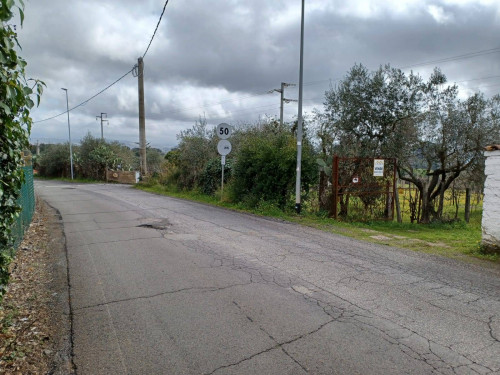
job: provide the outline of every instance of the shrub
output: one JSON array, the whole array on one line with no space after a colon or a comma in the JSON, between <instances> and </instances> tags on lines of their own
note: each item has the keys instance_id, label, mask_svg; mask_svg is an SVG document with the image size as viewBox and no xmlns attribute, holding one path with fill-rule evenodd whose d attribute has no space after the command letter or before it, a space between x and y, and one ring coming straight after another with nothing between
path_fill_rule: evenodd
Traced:
<instances>
[{"instance_id":1,"label":"shrub","mask_svg":"<svg viewBox=\"0 0 500 375\"><path fill-rule=\"evenodd\" d=\"M290 196L294 191L296 176L296 139L289 128L285 126L281 128L276 123L266 124L263 128L253 128L248 130L242 139L234 156L236 160L233 171L233 182L232 186L234 198L240 201L253 202L267 201L276 203L280 208L284 208ZM317 169L312 148L305 138L303 142L302 167L302 188L306 195L311 184L315 182L317 175Z\"/></svg>"},{"instance_id":2,"label":"shrub","mask_svg":"<svg viewBox=\"0 0 500 375\"><path fill-rule=\"evenodd\" d=\"M46 148L45 152L41 154L38 160L39 166L39 175L46 177L70 177L70 166L69 143L64 144L56 144Z\"/></svg>"},{"instance_id":3,"label":"shrub","mask_svg":"<svg viewBox=\"0 0 500 375\"><path fill-rule=\"evenodd\" d=\"M31 130L32 119L30 117L30 110L35 105L31 97L35 96L38 104L42 93L44 84L39 81L26 79L25 74L26 61L17 54L19 44L16 33L8 23L14 16L13 9L18 7L22 24L24 16L22 8L22 2L2 0L0 4L0 21L2 25L0 29L0 208L0 299L1 299L8 281L8 268L12 246L12 226L20 212L20 208L16 202L19 195L24 176L21 168L23 164L22 151L29 148L29 134Z\"/></svg>"},{"instance_id":4,"label":"shrub","mask_svg":"<svg viewBox=\"0 0 500 375\"><path fill-rule=\"evenodd\" d=\"M211 159L207 164L203 172L200 177L198 185L201 191L205 194L209 195L213 195L216 190L221 186L222 170L221 160L219 156ZM226 184L231 177L231 166L230 162L226 161L224 168L224 183Z\"/></svg>"}]
</instances>

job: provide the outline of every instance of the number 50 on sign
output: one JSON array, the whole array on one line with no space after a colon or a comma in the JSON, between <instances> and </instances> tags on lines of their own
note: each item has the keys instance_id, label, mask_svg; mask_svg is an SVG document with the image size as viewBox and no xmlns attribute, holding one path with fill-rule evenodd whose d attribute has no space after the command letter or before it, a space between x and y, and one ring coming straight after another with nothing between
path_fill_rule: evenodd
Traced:
<instances>
[{"instance_id":1,"label":"number 50 on sign","mask_svg":"<svg viewBox=\"0 0 500 375\"><path fill-rule=\"evenodd\" d=\"M218 125L217 128L216 133L217 131L217 136L221 139L228 139L231 135L232 131L231 126L225 123L222 123Z\"/></svg>"}]
</instances>

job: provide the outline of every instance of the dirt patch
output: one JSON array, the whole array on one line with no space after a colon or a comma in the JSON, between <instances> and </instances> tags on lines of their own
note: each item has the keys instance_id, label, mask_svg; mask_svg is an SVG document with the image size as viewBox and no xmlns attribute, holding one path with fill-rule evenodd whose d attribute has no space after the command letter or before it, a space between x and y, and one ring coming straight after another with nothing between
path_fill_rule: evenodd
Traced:
<instances>
[{"instance_id":1,"label":"dirt patch","mask_svg":"<svg viewBox=\"0 0 500 375\"><path fill-rule=\"evenodd\" d=\"M12 375L27 374L74 374L72 362L71 325L67 277L67 267L64 236L58 213L37 198L36 210L32 223L26 233L24 238L10 267L11 275L6 295L0 305L0 374Z\"/></svg>"},{"instance_id":2,"label":"dirt patch","mask_svg":"<svg viewBox=\"0 0 500 375\"><path fill-rule=\"evenodd\" d=\"M419 244L423 246L430 247L434 247L449 248L450 246L444 243L440 242L429 242L418 239L414 239L403 236L388 234L379 234L370 236L369 237L378 241L392 241L395 243L392 245L401 245L401 243L410 244ZM376 231L372 231L376 233L381 233ZM389 245L388 243L385 244Z\"/></svg>"},{"instance_id":3,"label":"dirt patch","mask_svg":"<svg viewBox=\"0 0 500 375\"><path fill-rule=\"evenodd\" d=\"M385 236L386 235L373 235L375 236L370 236L371 238L382 241L392 240L393 238Z\"/></svg>"}]
</instances>

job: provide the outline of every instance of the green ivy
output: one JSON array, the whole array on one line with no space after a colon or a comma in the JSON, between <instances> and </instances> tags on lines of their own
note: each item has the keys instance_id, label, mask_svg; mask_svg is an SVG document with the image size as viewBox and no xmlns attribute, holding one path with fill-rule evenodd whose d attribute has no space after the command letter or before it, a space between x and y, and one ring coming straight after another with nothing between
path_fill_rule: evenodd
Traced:
<instances>
[{"instance_id":1,"label":"green ivy","mask_svg":"<svg viewBox=\"0 0 500 375\"><path fill-rule=\"evenodd\" d=\"M13 252L11 228L21 209L16 203L24 177L21 167L23 165L22 150L29 148L29 135L31 130L32 120L29 115L34 103L31 97L35 97L38 105L45 84L37 80L29 80L25 78L26 61L19 56L16 51L16 45L20 48L14 26L8 23L13 17L16 8L19 12L21 26L24 19L24 5L22 0L0 0L0 19L1 23L0 34L0 208L0 300L3 296L8 280L8 267Z\"/></svg>"}]
</instances>

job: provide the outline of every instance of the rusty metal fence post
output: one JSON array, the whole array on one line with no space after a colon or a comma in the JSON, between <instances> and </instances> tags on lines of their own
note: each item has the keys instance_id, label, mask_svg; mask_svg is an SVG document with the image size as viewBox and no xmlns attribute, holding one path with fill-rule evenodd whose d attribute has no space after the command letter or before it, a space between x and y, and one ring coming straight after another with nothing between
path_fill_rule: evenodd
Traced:
<instances>
[{"instance_id":1,"label":"rusty metal fence post","mask_svg":"<svg viewBox=\"0 0 500 375\"><path fill-rule=\"evenodd\" d=\"M332 195L332 205L331 209L330 216L336 219L338 215L337 211L338 207L338 175L339 157L336 155L334 155L332 163L332 190L333 188Z\"/></svg>"}]
</instances>

